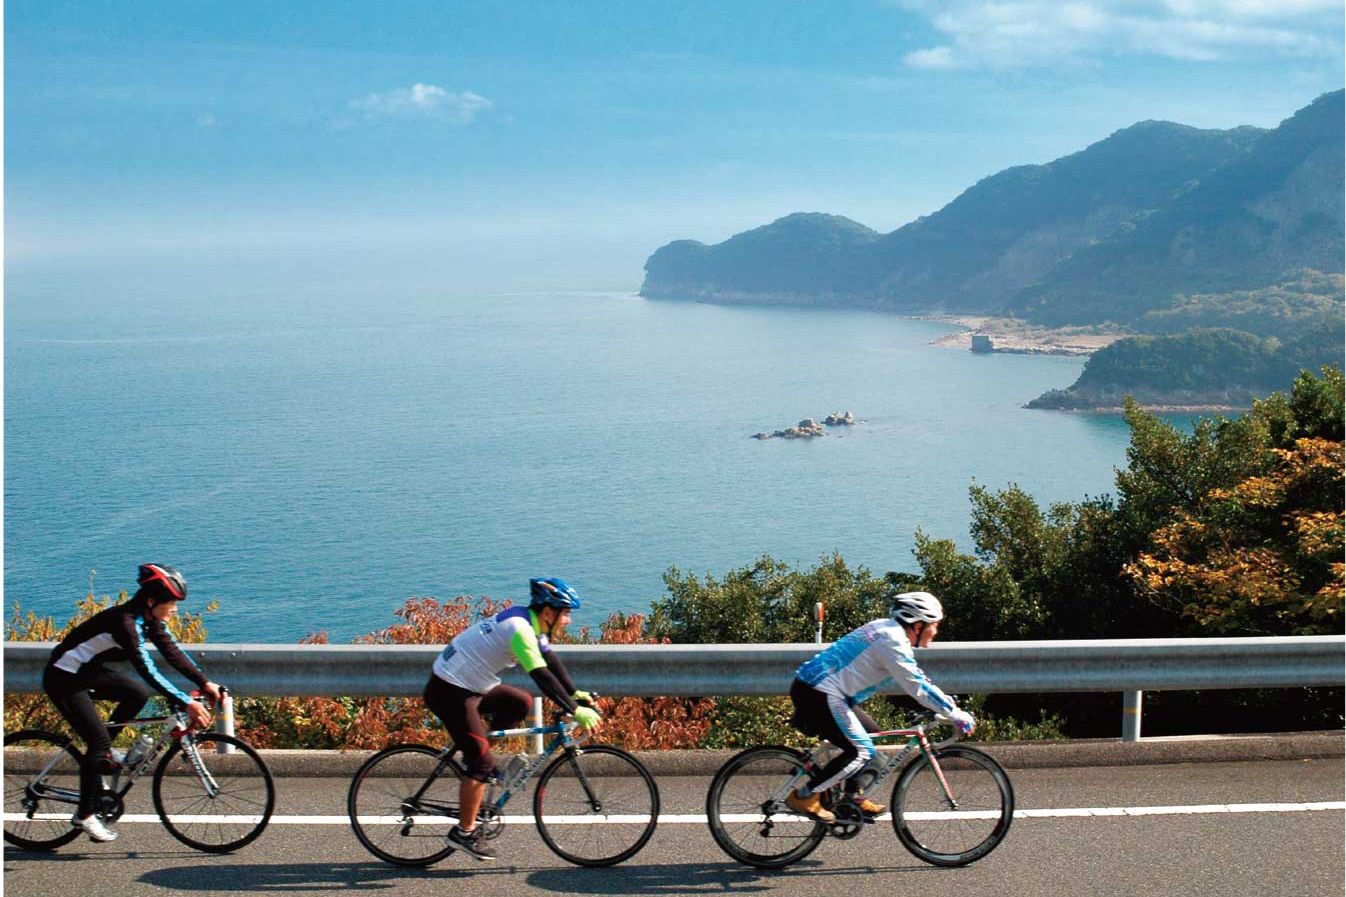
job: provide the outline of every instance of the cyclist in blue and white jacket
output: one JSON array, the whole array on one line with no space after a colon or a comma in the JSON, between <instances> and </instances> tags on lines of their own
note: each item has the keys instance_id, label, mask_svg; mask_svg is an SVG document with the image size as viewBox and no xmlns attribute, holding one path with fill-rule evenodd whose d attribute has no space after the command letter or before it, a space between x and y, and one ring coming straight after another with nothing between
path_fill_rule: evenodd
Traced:
<instances>
[{"instance_id":1,"label":"cyclist in blue and white jacket","mask_svg":"<svg viewBox=\"0 0 1346 897\"><path fill-rule=\"evenodd\" d=\"M875 693L897 685L930 710L950 718L963 735L974 731L976 721L928 679L914 660L913 647L926 648L935 637L944 614L939 600L927 592L908 592L896 597L890 618L875 619L859 627L799 667L789 695L795 707L794 721L805 733L819 735L839 747L840 753L810 777L804 786L786 800L792 809L825 822L834 821L834 814L822 806L820 794L859 772L877 753L868 732L880 730L871 717L856 706ZM876 815L885 808L866 799L859 803L865 814Z\"/></svg>"}]
</instances>

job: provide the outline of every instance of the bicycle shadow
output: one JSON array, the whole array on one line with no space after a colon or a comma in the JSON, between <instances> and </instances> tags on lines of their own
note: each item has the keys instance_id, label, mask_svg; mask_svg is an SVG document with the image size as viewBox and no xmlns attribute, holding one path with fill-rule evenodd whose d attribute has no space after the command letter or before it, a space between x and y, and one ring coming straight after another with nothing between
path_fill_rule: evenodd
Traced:
<instances>
[{"instance_id":1,"label":"bicycle shadow","mask_svg":"<svg viewBox=\"0 0 1346 897\"><path fill-rule=\"evenodd\" d=\"M449 884L485 876L495 877L516 875L527 871L527 867L512 865L477 865L460 868L440 868L399 867L376 861L351 863L225 864L203 866L197 865L150 870L135 879L142 884L183 892L234 892L278 893L344 889L390 889L416 879Z\"/></svg>"},{"instance_id":2,"label":"bicycle shadow","mask_svg":"<svg viewBox=\"0 0 1346 897\"><path fill-rule=\"evenodd\" d=\"M780 870L754 869L730 862L641 865L625 865L598 869L573 867L539 869L529 874L525 880L531 887L562 893L579 893L600 895L685 894L720 892L750 893L777 889L779 879L795 877L834 876L882 873L944 871L927 865L825 867L821 860L801 862Z\"/></svg>"}]
</instances>

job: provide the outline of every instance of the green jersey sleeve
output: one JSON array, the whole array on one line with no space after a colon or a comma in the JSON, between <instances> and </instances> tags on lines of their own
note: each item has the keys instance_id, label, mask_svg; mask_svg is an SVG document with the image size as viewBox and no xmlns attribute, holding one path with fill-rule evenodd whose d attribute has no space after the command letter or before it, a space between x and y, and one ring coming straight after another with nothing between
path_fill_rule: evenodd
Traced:
<instances>
[{"instance_id":1,"label":"green jersey sleeve","mask_svg":"<svg viewBox=\"0 0 1346 897\"><path fill-rule=\"evenodd\" d=\"M531 625L526 621L521 620L512 633L510 645L512 653L525 672L531 672L536 669L546 667L539 641Z\"/></svg>"}]
</instances>

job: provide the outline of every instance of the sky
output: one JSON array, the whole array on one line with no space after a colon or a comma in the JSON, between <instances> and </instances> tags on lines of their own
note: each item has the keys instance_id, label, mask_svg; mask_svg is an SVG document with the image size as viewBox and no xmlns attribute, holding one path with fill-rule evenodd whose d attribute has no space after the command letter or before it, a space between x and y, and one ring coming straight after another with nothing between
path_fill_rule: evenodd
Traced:
<instances>
[{"instance_id":1,"label":"sky","mask_svg":"<svg viewBox=\"0 0 1346 897\"><path fill-rule=\"evenodd\" d=\"M170 262L266 277L307 273L495 289L636 289L648 254L675 238L715 242L798 210L841 214L885 233L941 207L978 180L1013 165L1050 162L1144 119L1165 119L1199 127L1272 126L1343 82L1343 4L1338 0L944 0L526 2L191 0L11 0L4 4L5 257L7 274L78 267L101 272L167 269Z\"/></svg>"}]
</instances>

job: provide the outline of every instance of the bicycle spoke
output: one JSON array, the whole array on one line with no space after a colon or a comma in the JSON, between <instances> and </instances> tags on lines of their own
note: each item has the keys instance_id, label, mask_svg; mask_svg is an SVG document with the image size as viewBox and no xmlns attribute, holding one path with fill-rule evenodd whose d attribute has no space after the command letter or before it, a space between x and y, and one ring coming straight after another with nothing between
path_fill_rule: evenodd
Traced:
<instances>
[{"instance_id":1,"label":"bicycle spoke","mask_svg":"<svg viewBox=\"0 0 1346 897\"><path fill-rule=\"evenodd\" d=\"M255 839L267 825L274 805L274 787L269 773L255 751L236 739L212 733L195 735L197 755L194 759L186 745L180 745L167 754L156 770L154 782L155 806L169 832L188 845L209 852L224 852L236 849ZM236 751L226 755L214 754L214 746L220 743L232 744ZM213 794L203 779L203 770L215 787Z\"/></svg>"},{"instance_id":2,"label":"bicycle spoke","mask_svg":"<svg viewBox=\"0 0 1346 897\"><path fill-rule=\"evenodd\" d=\"M581 751L564 755L544 771L534 798L534 810L539 831L545 841L559 856L578 865L593 866L612 865L634 855L648 840L657 824L660 800L654 781L636 759L618 749L601 746L588 746Z\"/></svg>"},{"instance_id":3,"label":"bicycle spoke","mask_svg":"<svg viewBox=\"0 0 1346 897\"><path fill-rule=\"evenodd\" d=\"M785 806L775 802L776 795L803 769L803 758L791 749L764 747L743 752L726 763L712 781L707 800L707 815L712 834L719 845L735 860L759 867L780 867L799 860L818 846L826 831L814 820L796 815Z\"/></svg>"},{"instance_id":4,"label":"bicycle spoke","mask_svg":"<svg viewBox=\"0 0 1346 897\"><path fill-rule=\"evenodd\" d=\"M39 731L21 731L5 736L4 743L4 836L7 842L32 850L52 850L80 836L79 830L71 828L69 819L76 812L79 789L79 753L56 736ZM48 789L45 796L38 798L29 786L36 784Z\"/></svg>"},{"instance_id":5,"label":"bicycle spoke","mask_svg":"<svg viewBox=\"0 0 1346 897\"><path fill-rule=\"evenodd\" d=\"M1002 840L1012 819L1013 795L1007 776L990 757L972 748L954 745L939 752L937 758L948 792L926 757L919 758L901 774L893 794L893 822L900 840L918 857L938 865L964 865L986 855Z\"/></svg>"},{"instance_id":6,"label":"bicycle spoke","mask_svg":"<svg viewBox=\"0 0 1346 897\"><path fill-rule=\"evenodd\" d=\"M347 806L354 832L368 850L384 861L401 865L429 865L453 851L447 842L447 833L458 820L451 814L428 811L432 807L457 810L461 778L456 764L440 765L439 752L424 746L404 745L387 749L371 758L354 777L348 796Z\"/></svg>"}]
</instances>

